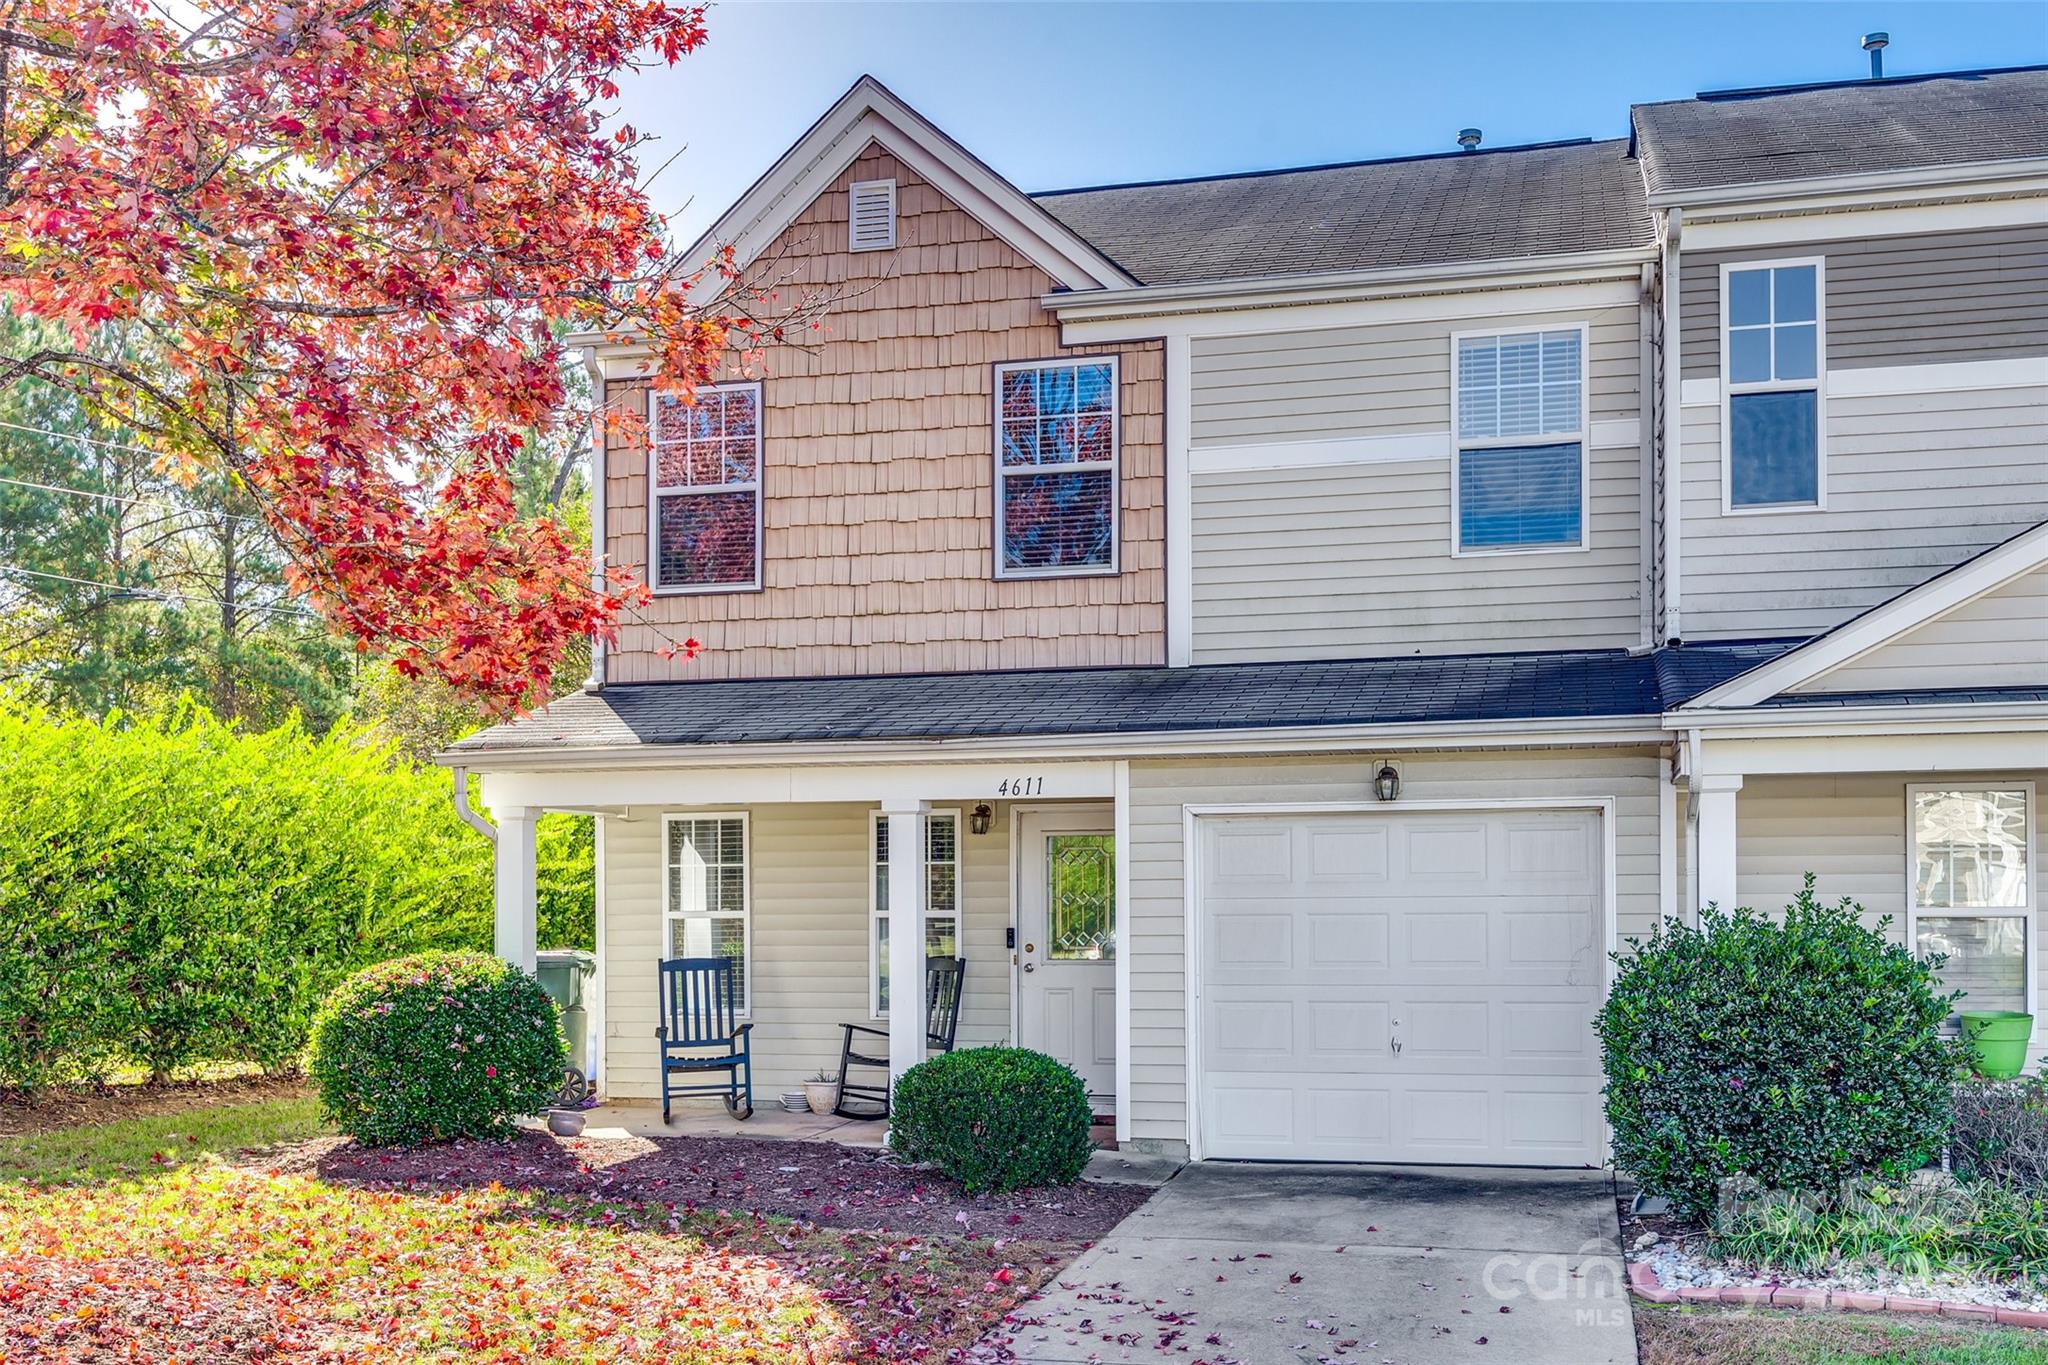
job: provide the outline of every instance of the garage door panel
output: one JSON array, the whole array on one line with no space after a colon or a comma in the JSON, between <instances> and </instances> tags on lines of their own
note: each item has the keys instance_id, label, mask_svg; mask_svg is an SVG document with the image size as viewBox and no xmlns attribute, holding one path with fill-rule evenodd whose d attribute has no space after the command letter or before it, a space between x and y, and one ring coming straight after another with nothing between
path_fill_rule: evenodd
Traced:
<instances>
[{"instance_id":1,"label":"garage door panel","mask_svg":"<svg viewBox=\"0 0 2048 1365\"><path fill-rule=\"evenodd\" d=\"M1204 820L1198 906L1202 947L1200 1108L1205 1155L1268 1159L1555 1164L1596 1163L1602 1150L1599 1055L1589 1026L1602 989L1602 872L1597 815L1562 812L1409 813ZM1235 868L1233 879L1209 875L1219 857Z\"/></svg>"}]
</instances>

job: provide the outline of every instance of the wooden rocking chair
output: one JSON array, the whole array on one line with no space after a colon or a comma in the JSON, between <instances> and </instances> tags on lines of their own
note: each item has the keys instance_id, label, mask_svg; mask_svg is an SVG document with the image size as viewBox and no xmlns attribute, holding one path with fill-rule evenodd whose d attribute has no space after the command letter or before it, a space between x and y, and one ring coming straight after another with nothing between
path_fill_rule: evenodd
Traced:
<instances>
[{"instance_id":1,"label":"wooden rocking chair","mask_svg":"<svg viewBox=\"0 0 2048 1365\"><path fill-rule=\"evenodd\" d=\"M730 958L687 958L660 961L659 968L662 1025L655 1031L660 1041L663 1121L671 1122L671 1097L719 1095L733 1118L745 1121L753 1112L751 1082L750 1023L738 1023L734 966ZM675 1080L699 1077L705 1080Z\"/></svg>"},{"instance_id":2,"label":"wooden rocking chair","mask_svg":"<svg viewBox=\"0 0 2048 1365\"><path fill-rule=\"evenodd\" d=\"M887 1118L889 1111L891 1088L886 1027L844 1023L838 1097L833 1112L836 1116L859 1119ZM927 958L925 989L927 1049L948 1054L954 1047L964 975L964 958ZM856 1035L881 1040L880 1056L855 1051ZM852 1081L852 1069L879 1070L879 1079L872 1081ZM861 1047L873 1049L873 1044L862 1041Z\"/></svg>"}]
</instances>

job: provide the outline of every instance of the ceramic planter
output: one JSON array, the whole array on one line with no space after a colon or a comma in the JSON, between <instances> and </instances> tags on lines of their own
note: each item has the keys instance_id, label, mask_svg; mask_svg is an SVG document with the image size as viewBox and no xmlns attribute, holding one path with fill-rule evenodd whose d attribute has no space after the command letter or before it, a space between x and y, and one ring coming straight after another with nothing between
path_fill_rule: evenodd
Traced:
<instances>
[{"instance_id":1,"label":"ceramic planter","mask_svg":"<svg viewBox=\"0 0 2048 1365\"><path fill-rule=\"evenodd\" d=\"M803 1086L806 1101L812 1113L822 1116L831 1114L837 1100L838 1083L835 1079L828 1081L806 1081Z\"/></svg>"},{"instance_id":2,"label":"ceramic planter","mask_svg":"<svg viewBox=\"0 0 2048 1365\"><path fill-rule=\"evenodd\" d=\"M557 1136L572 1137L580 1135L585 1128L585 1114L578 1110L557 1108L549 1111L547 1121L548 1130Z\"/></svg>"}]
</instances>

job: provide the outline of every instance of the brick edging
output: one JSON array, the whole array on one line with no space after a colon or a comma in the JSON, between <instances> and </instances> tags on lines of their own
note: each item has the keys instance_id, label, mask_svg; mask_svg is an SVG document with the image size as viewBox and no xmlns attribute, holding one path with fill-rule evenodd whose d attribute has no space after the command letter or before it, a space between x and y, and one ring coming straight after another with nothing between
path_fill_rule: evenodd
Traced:
<instances>
[{"instance_id":1,"label":"brick edging","mask_svg":"<svg viewBox=\"0 0 2048 1365\"><path fill-rule=\"evenodd\" d=\"M1651 1265L1638 1261L1627 1262L1630 1289L1638 1297L1652 1303L1710 1303L1728 1306L1789 1308L1813 1311L1846 1311L1930 1315L2033 1329L2048 1329L2048 1311L1998 1308L1980 1304L1826 1289L1754 1285L1666 1288Z\"/></svg>"}]
</instances>

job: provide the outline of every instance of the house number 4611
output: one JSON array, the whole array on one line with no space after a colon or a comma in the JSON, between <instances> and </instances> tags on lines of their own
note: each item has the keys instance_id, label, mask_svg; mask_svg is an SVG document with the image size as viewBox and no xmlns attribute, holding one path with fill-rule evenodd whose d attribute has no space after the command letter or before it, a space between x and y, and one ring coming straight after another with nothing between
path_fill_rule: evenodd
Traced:
<instances>
[{"instance_id":1,"label":"house number 4611","mask_svg":"<svg viewBox=\"0 0 2048 1365\"><path fill-rule=\"evenodd\" d=\"M997 795L1007 797L1017 797L1043 795L1044 776L1025 777L1006 778L999 784Z\"/></svg>"}]
</instances>

